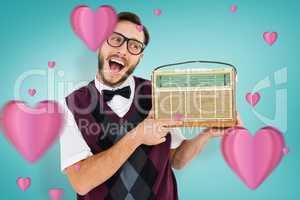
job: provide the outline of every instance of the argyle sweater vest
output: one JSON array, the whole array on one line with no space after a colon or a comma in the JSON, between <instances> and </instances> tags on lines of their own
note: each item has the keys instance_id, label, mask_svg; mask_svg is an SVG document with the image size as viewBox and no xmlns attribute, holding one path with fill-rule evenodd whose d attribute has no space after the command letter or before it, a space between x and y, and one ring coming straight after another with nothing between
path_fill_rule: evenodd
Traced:
<instances>
[{"instance_id":1,"label":"argyle sweater vest","mask_svg":"<svg viewBox=\"0 0 300 200\"><path fill-rule=\"evenodd\" d=\"M178 200L177 187L175 178L169 161L171 137L168 133L166 142L154 146L140 145L135 151L116 173L104 183L98 186L83 196L77 194L77 200L148 200L152 199L165 200ZM66 102L69 109L72 113L79 129L84 139L94 155L109 148L122 138L122 136L135 127L147 117L148 113L152 106L152 102L151 91L152 87L150 81L134 76L135 85L134 98L133 102L128 112L121 118L116 115L107 104L95 86L94 80L87 85L76 90L66 97Z\"/></svg>"}]
</instances>

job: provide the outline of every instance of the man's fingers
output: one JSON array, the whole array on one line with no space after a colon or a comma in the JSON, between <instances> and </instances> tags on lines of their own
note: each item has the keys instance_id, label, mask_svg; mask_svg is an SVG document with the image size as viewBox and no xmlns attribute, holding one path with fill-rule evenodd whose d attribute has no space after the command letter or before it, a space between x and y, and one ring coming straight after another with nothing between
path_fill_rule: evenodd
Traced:
<instances>
[{"instance_id":1,"label":"man's fingers","mask_svg":"<svg viewBox=\"0 0 300 200\"><path fill-rule=\"evenodd\" d=\"M165 128L162 128L159 132L160 137L164 137L170 132L169 129Z\"/></svg>"},{"instance_id":2,"label":"man's fingers","mask_svg":"<svg viewBox=\"0 0 300 200\"><path fill-rule=\"evenodd\" d=\"M162 137L159 141L158 145L159 144L162 143L166 141L166 137Z\"/></svg>"},{"instance_id":3,"label":"man's fingers","mask_svg":"<svg viewBox=\"0 0 300 200\"><path fill-rule=\"evenodd\" d=\"M148 113L148 118L153 119L154 119L154 111L153 106L152 108Z\"/></svg>"},{"instance_id":4,"label":"man's fingers","mask_svg":"<svg viewBox=\"0 0 300 200\"><path fill-rule=\"evenodd\" d=\"M221 136L225 135L226 129L227 128L223 128L211 127L213 128L208 128L203 131L214 137Z\"/></svg>"},{"instance_id":5,"label":"man's fingers","mask_svg":"<svg viewBox=\"0 0 300 200\"><path fill-rule=\"evenodd\" d=\"M183 125L183 121L169 120L159 120L159 123L163 126L167 127L176 126L182 126Z\"/></svg>"},{"instance_id":6,"label":"man's fingers","mask_svg":"<svg viewBox=\"0 0 300 200\"><path fill-rule=\"evenodd\" d=\"M237 126L243 126L243 123L240 117L240 115L241 114L237 113Z\"/></svg>"}]
</instances>

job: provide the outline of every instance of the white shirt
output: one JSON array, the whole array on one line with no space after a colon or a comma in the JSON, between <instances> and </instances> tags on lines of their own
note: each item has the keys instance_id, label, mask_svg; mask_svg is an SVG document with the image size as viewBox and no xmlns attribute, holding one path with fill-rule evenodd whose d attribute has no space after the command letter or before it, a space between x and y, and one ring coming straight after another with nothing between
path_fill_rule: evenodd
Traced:
<instances>
[{"instance_id":1,"label":"white shirt","mask_svg":"<svg viewBox=\"0 0 300 200\"><path fill-rule=\"evenodd\" d=\"M60 144L61 166L61 171L62 171L69 166L74 164L79 161L93 155L89 147L81 134L80 130L78 128L72 113L68 108L66 104L65 100L61 103L65 113L65 121L66 123L61 135L60 136ZM102 83L98 81L95 76L95 85L99 92L102 93L102 90L105 89L109 90L122 88L128 86L130 86L132 92L129 99L118 95L113 96L112 100L108 101L107 103L110 107L119 117L123 117L129 110L133 101L135 88L135 83L134 78L131 74L119 87L113 88ZM182 134L179 128L173 128L170 133L171 133L171 149L177 148L182 142L185 138Z\"/></svg>"},{"instance_id":2,"label":"white shirt","mask_svg":"<svg viewBox=\"0 0 300 200\"><path fill-rule=\"evenodd\" d=\"M123 117L129 110L133 101L135 88L135 83L134 79L132 75L131 75L119 86L114 88L106 85L102 83L96 78L95 77L94 83L95 81L95 85L99 92L102 94L102 90L114 90L122 88L128 86L130 86L131 92L130 98L128 99L119 95L114 95L112 99L113 100L108 101L107 104L119 117Z\"/></svg>"}]
</instances>

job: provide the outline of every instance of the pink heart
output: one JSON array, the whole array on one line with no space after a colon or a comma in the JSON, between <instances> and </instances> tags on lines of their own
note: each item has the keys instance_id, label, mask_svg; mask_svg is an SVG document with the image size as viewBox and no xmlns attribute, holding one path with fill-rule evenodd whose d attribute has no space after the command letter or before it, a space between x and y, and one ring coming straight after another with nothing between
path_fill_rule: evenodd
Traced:
<instances>
[{"instance_id":1,"label":"pink heart","mask_svg":"<svg viewBox=\"0 0 300 200\"><path fill-rule=\"evenodd\" d=\"M252 93L248 92L250 93L247 93L245 97L248 103L254 107L255 107L258 102L259 102L260 98L260 94L258 92Z\"/></svg>"},{"instance_id":2,"label":"pink heart","mask_svg":"<svg viewBox=\"0 0 300 200\"><path fill-rule=\"evenodd\" d=\"M76 171L79 171L81 167L79 163L78 163L74 165L76 166L75 167Z\"/></svg>"},{"instance_id":3,"label":"pink heart","mask_svg":"<svg viewBox=\"0 0 300 200\"><path fill-rule=\"evenodd\" d=\"M154 13L156 16L160 16L161 14L161 10L160 9L156 9L155 8Z\"/></svg>"},{"instance_id":4,"label":"pink heart","mask_svg":"<svg viewBox=\"0 0 300 200\"><path fill-rule=\"evenodd\" d=\"M28 177L24 179L22 178L18 178L17 181L17 185L18 185L20 189L24 191L28 189L31 183L30 177L29 179Z\"/></svg>"},{"instance_id":5,"label":"pink heart","mask_svg":"<svg viewBox=\"0 0 300 200\"><path fill-rule=\"evenodd\" d=\"M54 68L56 64L56 62L54 61L48 61L48 68Z\"/></svg>"},{"instance_id":6,"label":"pink heart","mask_svg":"<svg viewBox=\"0 0 300 200\"><path fill-rule=\"evenodd\" d=\"M108 6L104 6L98 7L94 13L88 6L82 5L75 7L72 12L71 17L71 21L72 27L74 31L81 40L87 45L90 50L95 51L102 45L103 41L105 41L107 37L111 35L114 29L117 22L117 17L116 13L112 7Z\"/></svg>"},{"instance_id":7,"label":"pink heart","mask_svg":"<svg viewBox=\"0 0 300 200\"><path fill-rule=\"evenodd\" d=\"M284 155L288 155L289 151L289 148L288 147L284 147L283 150L282 150Z\"/></svg>"},{"instance_id":8,"label":"pink heart","mask_svg":"<svg viewBox=\"0 0 300 200\"><path fill-rule=\"evenodd\" d=\"M230 9L232 13L233 12L236 12L237 10L237 5L232 5Z\"/></svg>"},{"instance_id":9,"label":"pink heart","mask_svg":"<svg viewBox=\"0 0 300 200\"><path fill-rule=\"evenodd\" d=\"M0 130L1 130L3 126L2 123L3 125L2 120L2 112L0 112Z\"/></svg>"},{"instance_id":10,"label":"pink heart","mask_svg":"<svg viewBox=\"0 0 300 200\"><path fill-rule=\"evenodd\" d=\"M177 120L182 120L184 117L184 115L179 113L175 113L177 114L174 114L174 119Z\"/></svg>"},{"instance_id":11,"label":"pink heart","mask_svg":"<svg viewBox=\"0 0 300 200\"><path fill-rule=\"evenodd\" d=\"M51 199L52 200L60 200L62 198L64 191L63 189L57 188L51 188L53 189L49 189L48 192L49 196Z\"/></svg>"},{"instance_id":12,"label":"pink heart","mask_svg":"<svg viewBox=\"0 0 300 200\"><path fill-rule=\"evenodd\" d=\"M275 128L271 127L265 127L259 130L254 137L248 132L248 130L242 127L233 127L225 131L226 133L222 140L221 145L221 149L225 160L231 168L240 178L248 187L254 190L269 176L274 169L280 162L283 155L282 150L285 145L284 138L281 132Z\"/></svg>"},{"instance_id":13,"label":"pink heart","mask_svg":"<svg viewBox=\"0 0 300 200\"><path fill-rule=\"evenodd\" d=\"M136 27L139 32L142 32L144 28L144 26L142 25L137 25Z\"/></svg>"},{"instance_id":14,"label":"pink heart","mask_svg":"<svg viewBox=\"0 0 300 200\"><path fill-rule=\"evenodd\" d=\"M278 36L277 32L264 32L263 35L264 40L271 46L276 42Z\"/></svg>"},{"instance_id":15,"label":"pink heart","mask_svg":"<svg viewBox=\"0 0 300 200\"><path fill-rule=\"evenodd\" d=\"M9 101L4 107L2 113L2 124L4 133L7 139L8 139L27 161L33 163L39 159L47 150L59 135L59 133L63 125L63 113L60 109L58 104L54 101L45 101L39 102L35 108L31 108L27 106L24 102L20 101Z\"/></svg>"},{"instance_id":16,"label":"pink heart","mask_svg":"<svg viewBox=\"0 0 300 200\"><path fill-rule=\"evenodd\" d=\"M30 96L34 96L36 94L36 90L34 88L30 88L28 91L28 93Z\"/></svg>"}]
</instances>

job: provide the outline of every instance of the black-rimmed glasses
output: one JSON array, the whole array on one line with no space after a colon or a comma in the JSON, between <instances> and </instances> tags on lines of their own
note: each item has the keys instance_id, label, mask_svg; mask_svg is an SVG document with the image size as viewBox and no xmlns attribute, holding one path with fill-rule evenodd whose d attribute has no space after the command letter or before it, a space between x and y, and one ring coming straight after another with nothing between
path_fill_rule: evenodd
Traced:
<instances>
[{"instance_id":1,"label":"black-rimmed glasses","mask_svg":"<svg viewBox=\"0 0 300 200\"><path fill-rule=\"evenodd\" d=\"M127 48L128 52L134 55L138 55L142 53L145 48L146 45L143 43L135 39L132 39L128 38L120 33L114 32L113 32L111 36L107 39L107 43L111 46L114 47L118 47L122 46L127 40Z\"/></svg>"}]
</instances>

